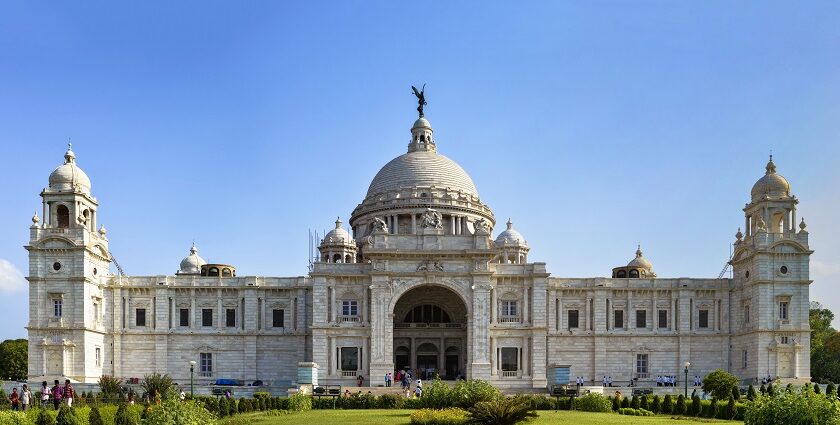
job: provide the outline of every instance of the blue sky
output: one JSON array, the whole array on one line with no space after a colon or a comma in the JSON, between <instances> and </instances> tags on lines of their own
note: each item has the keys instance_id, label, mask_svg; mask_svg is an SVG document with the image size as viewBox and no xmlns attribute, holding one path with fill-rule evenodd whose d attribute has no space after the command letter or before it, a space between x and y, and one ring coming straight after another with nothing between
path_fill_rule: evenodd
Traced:
<instances>
[{"instance_id":1,"label":"blue sky","mask_svg":"<svg viewBox=\"0 0 840 425\"><path fill-rule=\"evenodd\" d=\"M346 220L380 166L405 151L416 104L409 85L427 83L427 117L435 128L439 151L465 167L500 224L510 217L532 246L530 260L545 261L554 277L603 276L631 259L638 242L661 277L716 277L725 263L753 183L760 177L771 149L781 174L789 178L812 237L812 297L840 313L840 297L831 289L840 283L840 187L840 2L527 2L381 2L35 2L0 2L0 153L5 160L0 170L4 203L0 219L0 338L23 337L28 314L26 284L28 227L50 172L62 162L68 137L100 203L99 219L109 230L112 251L128 275L173 274L194 239L204 259L235 264L240 275L294 276L307 274L307 229L330 229L337 215Z\"/></svg>"}]
</instances>

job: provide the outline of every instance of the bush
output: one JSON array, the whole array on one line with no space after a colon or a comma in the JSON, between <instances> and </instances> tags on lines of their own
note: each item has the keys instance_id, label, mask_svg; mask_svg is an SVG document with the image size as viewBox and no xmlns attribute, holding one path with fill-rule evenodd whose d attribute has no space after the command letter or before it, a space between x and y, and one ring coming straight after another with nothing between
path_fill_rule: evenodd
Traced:
<instances>
[{"instance_id":1,"label":"bush","mask_svg":"<svg viewBox=\"0 0 840 425\"><path fill-rule=\"evenodd\" d=\"M578 410L590 412L612 412L612 404L609 399L599 394L594 393L590 393L575 399L575 409Z\"/></svg>"},{"instance_id":2,"label":"bush","mask_svg":"<svg viewBox=\"0 0 840 425\"><path fill-rule=\"evenodd\" d=\"M660 395L655 395L651 404L651 408L650 410L656 414L658 414L662 412L662 408L661 403L659 396Z\"/></svg>"},{"instance_id":3,"label":"bush","mask_svg":"<svg viewBox=\"0 0 840 425\"><path fill-rule=\"evenodd\" d=\"M233 416L237 413L237 409L238 405L236 399L232 398L231 397L228 401L228 414L229 416Z\"/></svg>"},{"instance_id":4,"label":"bush","mask_svg":"<svg viewBox=\"0 0 840 425\"><path fill-rule=\"evenodd\" d=\"M765 394L767 393L766 388L764 384L763 383L760 387L759 391L761 394Z\"/></svg>"},{"instance_id":5,"label":"bush","mask_svg":"<svg viewBox=\"0 0 840 425\"><path fill-rule=\"evenodd\" d=\"M725 416L723 419L727 419L730 420L734 419L735 416L737 411L736 410L736 402L734 398L730 397L727 404Z\"/></svg>"},{"instance_id":6,"label":"bush","mask_svg":"<svg viewBox=\"0 0 840 425\"><path fill-rule=\"evenodd\" d=\"M379 397L378 402L380 408L387 409L398 409L402 406L404 397L396 394L384 394Z\"/></svg>"},{"instance_id":7,"label":"bush","mask_svg":"<svg viewBox=\"0 0 840 425\"><path fill-rule=\"evenodd\" d=\"M228 400L226 397L222 397L218 399L217 406L217 412L219 417L223 417L228 416L229 410L228 404Z\"/></svg>"},{"instance_id":8,"label":"bush","mask_svg":"<svg viewBox=\"0 0 840 425\"><path fill-rule=\"evenodd\" d=\"M769 383L766 388L766 394L769 396L775 396L775 389L772 383Z\"/></svg>"},{"instance_id":9,"label":"bush","mask_svg":"<svg viewBox=\"0 0 840 425\"><path fill-rule=\"evenodd\" d=\"M654 416L654 412L644 409L621 408L623 409L619 409L618 413L623 415L636 416Z\"/></svg>"},{"instance_id":10,"label":"bush","mask_svg":"<svg viewBox=\"0 0 840 425\"><path fill-rule=\"evenodd\" d=\"M158 397L162 397L170 391L173 387L173 382L171 377L166 374L162 375L156 372L144 376L141 386L151 399L155 399Z\"/></svg>"},{"instance_id":11,"label":"bush","mask_svg":"<svg viewBox=\"0 0 840 425\"><path fill-rule=\"evenodd\" d=\"M413 411L410 416L410 423L421 425L460 425L467 424L469 420L468 412L459 408L448 408L446 409L422 409Z\"/></svg>"},{"instance_id":12,"label":"bush","mask_svg":"<svg viewBox=\"0 0 840 425\"><path fill-rule=\"evenodd\" d=\"M40 409L35 423L38 425L55 425L55 418L48 413L47 409Z\"/></svg>"},{"instance_id":13,"label":"bush","mask_svg":"<svg viewBox=\"0 0 840 425\"><path fill-rule=\"evenodd\" d=\"M626 397L623 397L621 401L621 408L630 408L630 399Z\"/></svg>"},{"instance_id":14,"label":"bush","mask_svg":"<svg viewBox=\"0 0 840 425\"><path fill-rule=\"evenodd\" d=\"M104 425L99 410L95 405L94 407L92 407L90 412L88 421L89 425Z\"/></svg>"},{"instance_id":15,"label":"bush","mask_svg":"<svg viewBox=\"0 0 840 425\"><path fill-rule=\"evenodd\" d=\"M813 387L815 395L816 394L821 394L821 389L819 384L817 383L815 383Z\"/></svg>"},{"instance_id":16,"label":"bush","mask_svg":"<svg viewBox=\"0 0 840 425\"><path fill-rule=\"evenodd\" d=\"M307 411L312 409L312 397L309 396L301 392L298 392L288 398L288 410L297 412L302 411Z\"/></svg>"},{"instance_id":17,"label":"bush","mask_svg":"<svg viewBox=\"0 0 840 425\"><path fill-rule=\"evenodd\" d=\"M701 404L701 400L699 396L693 396L691 402L689 414L689 416L699 416L701 413L702 408Z\"/></svg>"},{"instance_id":18,"label":"bush","mask_svg":"<svg viewBox=\"0 0 840 425\"><path fill-rule=\"evenodd\" d=\"M78 418L76 416L74 409L65 405L60 408L56 420L56 425L82 425Z\"/></svg>"},{"instance_id":19,"label":"bush","mask_svg":"<svg viewBox=\"0 0 840 425\"><path fill-rule=\"evenodd\" d=\"M794 390L787 392L775 397L767 396L760 396L754 401L747 404L744 419L746 425L795 424L818 424L835 425L840 424L840 401L833 397L827 397L815 393L811 388L803 388L798 391Z\"/></svg>"},{"instance_id":20,"label":"bush","mask_svg":"<svg viewBox=\"0 0 840 425\"><path fill-rule=\"evenodd\" d=\"M501 395L499 390L484 380L459 380L451 391L451 398L455 406L467 409L480 402L491 401L498 399Z\"/></svg>"},{"instance_id":21,"label":"bush","mask_svg":"<svg viewBox=\"0 0 840 425\"><path fill-rule=\"evenodd\" d=\"M449 407L453 405L450 399L451 388L437 377L430 382L432 383L424 386L422 398L424 407L435 409L441 409Z\"/></svg>"},{"instance_id":22,"label":"bush","mask_svg":"<svg viewBox=\"0 0 840 425\"><path fill-rule=\"evenodd\" d=\"M740 391L738 387L737 386L733 386L731 391L731 395L737 400L739 400L741 397Z\"/></svg>"},{"instance_id":23,"label":"bush","mask_svg":"<svg viewBox=\"0 0 840 425\"><path fill-rule=\"evenodd\" d=\"M671 414L673 411L674 407L672 398L670 394L666 394L663 400L662 409L662 413L667 414Z\"/></svg>"},{"instance_id":24,"label":"bush","mask_svg":"<svg viewBox=\"0 0 840 425\"><path fill-rule=\"evenodd\" d=\"M747 395L748 400L752 401L753 400L754 400L757 395L756 391L753 385L751 383L748 388Z\"/></svg>"},{"instance_id":25,"label":"bush","mask_svg":"<svg viewBox=\"0 0 840 425\"><path fill-rule=\"evenodd\" d=\"M521 397L514 397L512 398L501 398L491 401L485 401L477 403L473 407L469 409L470 415L470 422L474 424L485 425L513 425L538 416L531 408L527 400ZM602 396L598 395L607 405L607 411L610 411L609 401Z\"/></svg>"},{"instance_id":26,"label":"bush","mask_svg":"<svg viewBox=\"0 0 840 425\"><path fill-rule=\"evenodd\" d=\"M826 389L825 391L826 395L832 396L836 396L836 389L834 384L830 382L830 383L827 384Z\"/></svg>"},{"instance_id":27,"label":"bush","mask_svg":"<svg viewBox=\"0 0 840 425\"><path fill-rule=\"evenodd\" d=\"M202 403L195 401L182 401L175 397L167 397L159 406L155 406L149 413L143 425L200 425L217 423L214 415L203 408Z\"/></svg>"},{"instance_id":28,"label":"bush","mask_svg":"<svg viewBox=\"0 0 840 425\"><path fill-rule=\"evenodd\" d=\"M738 381L737 377L721 369L718 369L708 374L703 380L702 389L716 399L726 399L732 392L732 388L737 386Z\"/></svg>"},{"instance_id":29,"label":"bush","mask_svg":"<svg viewBox=\"0 0 840 425\"><path fill-rule=\"evenodd\" d=\"M613 399L612 397L612 410L614 411L618 411L620 408L620 401L618 397L614 397Z\"/></svg>"},{"instance_id":30,"label":"bush","mask_svg":"<svg viewBox=\"0 0 840 425\"><path fill-rule=\"evenodd\" d=\"M557 401L556 401L550 397L542 395L522 395L520 396L528 401L532 409L537 410L554 410L557 406Z\"/></svg>"},{"instance_id":31,"label":"bush","mask_svg":"<svg viewBox=\"0 0 840 425\"><path fill-rule=\"evenodd\" d=\"M139 422L130 415L126 404L122 403L119 407L116 413L114 421L115 425L137 425Z\"/></svg>"},{"instance_id":32,"label":"bush","mask_svg":"<svg viewBox=\"0 0 840 425\"><path fill-rule=\"evenodd\" d=\"M630 407L634 409L639 409L641 406L641 404L638 396L634 395L631 400L630 403Z\"/></svg>"},{"instance_id":33,"label":"bush","mask_svg":"<svg viewBox=\"0 0 840 425\"><path fill-rule=\"evenodd\" d=\"M686 405L685 398L681 393L678 397L672 413L674 414L681 415L685 415L686 413Z\"/></svg>"},{"instance_id":34,"label":"bush","mask_svg":"<svg viewBox=\"0 0 840 425\"><path fill-rule=\"evenodd\" d=\"M644 395L640 397L640 407L641 409L650 410L650 408L647 396Z\"/></svg>"},{"instance_id":35,"label":"bush","mask_svg":"<svg viewBox=\"0 0 840 425\"><path fill-rule=\"evenodd\" d=\"M0 411L0 425L31 425L32 422L27 416L24 412L6 411Z\"/></svg>"}]
</instances>

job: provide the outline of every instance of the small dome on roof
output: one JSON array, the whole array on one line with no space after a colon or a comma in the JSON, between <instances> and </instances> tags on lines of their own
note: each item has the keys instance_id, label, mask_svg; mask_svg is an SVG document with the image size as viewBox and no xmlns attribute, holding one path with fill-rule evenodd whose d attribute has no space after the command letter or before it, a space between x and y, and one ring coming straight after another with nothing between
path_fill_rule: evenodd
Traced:
<instances>
[{"instance_id":1,"label":"small dome on roof","mask_svg":"<svg viewBox=\"0 0 840 425\"><path fill-rule=\"evenodd\" d=\"M525 239L517 230L513 229L512 221L509 219L507 222L507 229L500 233L497 237L495 241L497 245L501 245L506 244L523 245L527 246L527 242Z\"/></svg>"},{"instance_id":2,"label":"small dome on roof","mask_svg":"<svg viewBox=\"0 0 840 425\"><path fill-rule=\"evenodd\" d=\"M639 245L637 249L635 258L628 263L627 267L635 267L642 268L650 272L652 271L652 264L644 257Z\"/></svg>"},{"instance_id":3,"label":"small dome on roof","mask_svg":"<svg viewBox=\"0 0 840 425\"><path fill-rule=\"evenodd\" d=\"M57 190L68 191L73 190L77 187L83 192L89 194L91 190L91 183L89 177L75 164L75 155L71 148L71 144L68 143L68 148L65 154L65 163L56 168L49 176L49 188Z\"/></svg>"},{"instance_id":4,"label":"small dome on roof","mask_svg":"<svg viewBox=\"0 0 840 425\"><path fill-rule=\"evenodd\" d=\"M755 183L751 191L751 197L753 202L760 201L765 195L769 198L785 198L790 196L790 184L784 177L776 173L776 168L771 155L766 167L766 174Z\"/></svg>"},{"instance_id":5,"label":"small dome on roof","mask_svg":"<svg viewBox=\"0 0 840 425\"><path fill-rule=\"evenodd\" d=\"M429 121L424 117L419 117L414 123L412 127L412 129L422 128L426 128L431 129L431 126Z\"/></svg>"},{"instance_id":6,"label":"small dome on roof","mask_svg":"<svg viewBox=\"0 0 840 425\"><path fill-rule=\"evenodd\" d=\"M324 238L324 243L337 242L349 243L352 239L349 233L342 226L342 222L339 217L335 222L335 228L326 234Z\"/></svg>"},{"instance_id":7,"label":"small dome on roof","mask_svg":"<svg viewBox=\"0 0 840 425\"><path fill-rule=\"evenodd\" d=\"M190 250L190 254L181 261L180 265L180 269L177 274L199 274L201 270L201 267L208 263L197 254L197 248L194 242Z\"/></svg>"}]
</instances>

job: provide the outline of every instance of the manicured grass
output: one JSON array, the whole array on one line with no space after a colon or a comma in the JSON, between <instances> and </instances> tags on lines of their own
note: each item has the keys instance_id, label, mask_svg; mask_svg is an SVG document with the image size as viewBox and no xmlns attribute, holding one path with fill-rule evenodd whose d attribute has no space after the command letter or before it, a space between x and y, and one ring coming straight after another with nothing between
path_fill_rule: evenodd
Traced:
<instances>
[{"instance_id":1,"label":"manicured grass","mask_svg":"<svg viewBox=\"0 0 840 425\"><path fill-rule=\"evenodd\" d=\"M222 420L220 424L239 424L280 425L309 423L323 425L406 425L410 423L408 418L412 410L315 410L307 412L294 413L278 416L269 416L259 413L240 415ZM570 411L539 411L539 418L527 423L535 425L557 424L596 425L669 424L720 423L743 423L739 422L689 418L673 419L668 416L640 417L606 413L593 413Z\"/></svg>"}]
</instances>

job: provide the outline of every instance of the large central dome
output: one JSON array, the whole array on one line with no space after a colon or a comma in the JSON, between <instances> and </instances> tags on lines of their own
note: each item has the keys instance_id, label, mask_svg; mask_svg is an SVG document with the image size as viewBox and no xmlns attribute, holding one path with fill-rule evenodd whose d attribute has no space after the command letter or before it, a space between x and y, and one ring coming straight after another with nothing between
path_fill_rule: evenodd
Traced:
<instances>
[{"instance_id":1,"label":"large central dome","mask_svg":"<svg viewBox=\"0 0 840 425\"><path fill-rule=\"evenodd\" d=\"M422 188L434 187L440 189L449 189L478 197L478 192L470 176L456 163L450 159L434 151L415 151L398 156L386 164L376 175L372 181L367 192L367 197L382 193L417 187Z\"/></svg>"}]
</instances>

